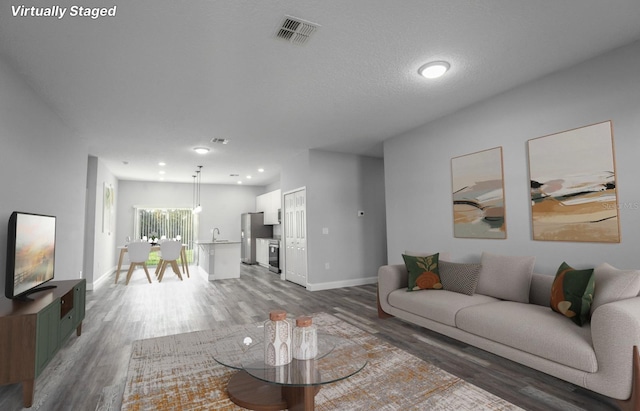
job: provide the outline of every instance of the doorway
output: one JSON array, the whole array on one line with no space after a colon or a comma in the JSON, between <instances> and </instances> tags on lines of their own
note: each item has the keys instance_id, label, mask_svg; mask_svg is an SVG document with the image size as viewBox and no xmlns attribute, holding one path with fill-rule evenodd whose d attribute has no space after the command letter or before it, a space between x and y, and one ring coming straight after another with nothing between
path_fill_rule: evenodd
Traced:
<instances>
[{"instance_id":1,"label":"doorway","mask_svg":"<svg viewBox=\"0 0 640 411\"><path fill-rule=\"evenodd\" d=\"M307 286L307 252L306 207L306 188L284 194L284 214L285 218L284 222L285 240L285 279L305 287Z\"/></svg>"}]
</instances>

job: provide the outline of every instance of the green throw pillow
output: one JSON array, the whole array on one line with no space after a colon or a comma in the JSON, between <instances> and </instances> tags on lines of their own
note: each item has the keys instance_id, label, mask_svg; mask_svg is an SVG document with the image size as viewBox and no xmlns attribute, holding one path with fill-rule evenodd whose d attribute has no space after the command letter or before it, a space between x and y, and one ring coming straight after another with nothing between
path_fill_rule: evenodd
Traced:
<instances>
[{"instance_id":1,"label":"green throw pillow","mask_svg":"<svg viewBox=\"0 0 640 411\"><path fill-rule=\"evenodd\" d=\"M580 326L586 324L590 318L590 308L593 301L594 287L594 280L593 269L575 270L564 261L558 270L552 285L550 302L551 308L555 311L564 315Z\"/></svg>"},{"instance_id":2,"label":"green throw pillow","mask_svg":"<svg viewBox=\"0 0 640 411\"><path fill-rule=\"evenodd\" d=\"M411 256L403 254L403 258L409 275L408 280L408 291L427 289L442 289L442 285L439 274L438 265L439 254L438 253L428 256Z\"/></svg>"}]
</instances>

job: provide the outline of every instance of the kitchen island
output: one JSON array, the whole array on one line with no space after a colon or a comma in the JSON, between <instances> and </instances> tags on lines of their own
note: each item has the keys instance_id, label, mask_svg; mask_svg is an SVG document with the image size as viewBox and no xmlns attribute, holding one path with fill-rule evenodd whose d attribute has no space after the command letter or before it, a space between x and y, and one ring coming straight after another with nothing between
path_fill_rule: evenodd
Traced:
<instances>
[{"instance_id":1,"label":"kitchen island","mask_svg":"<svg viewBox=\"0 0 640 411\"><path fill-rule=\"evenodd\" d=\"M209 281L214 280L236 278L240 278L241 250L241 243L237 241L217 240L206 242L197 241L193 242L198 246L198 251L197 258L200 269L205 272Z\"/></svg>"}]
</instances>

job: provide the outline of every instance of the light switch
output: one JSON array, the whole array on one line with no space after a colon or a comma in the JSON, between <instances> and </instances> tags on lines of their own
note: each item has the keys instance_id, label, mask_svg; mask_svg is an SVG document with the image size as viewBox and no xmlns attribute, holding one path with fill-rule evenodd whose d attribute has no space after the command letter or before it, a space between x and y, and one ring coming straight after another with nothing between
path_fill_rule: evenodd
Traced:
<instances>
[{"instance_id":1,"label":"light switch","mask_svg":"<svg viewBox=\"0 0 640 411\"><path fill-rule=\"evenodd\" d=\"M322 230L322 234L328 235L327 234L329 233L329 229L326 227L325 226Z\"/></svg>"}]
</instances>

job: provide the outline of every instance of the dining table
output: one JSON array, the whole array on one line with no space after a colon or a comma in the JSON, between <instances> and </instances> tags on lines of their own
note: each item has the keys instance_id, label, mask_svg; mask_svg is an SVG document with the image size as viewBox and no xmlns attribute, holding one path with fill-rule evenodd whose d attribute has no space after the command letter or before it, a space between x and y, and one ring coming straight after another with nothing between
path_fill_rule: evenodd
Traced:
<instances>
[{"instance_id":1,"label":"dining table","mask_svg":"<svg viewBox=\"0 0 640 411\"><path fill-rule=\"evenodd\" d=\"M186 252L187 244L182 244L180 255L181 264L183 273L186 273L188 278L190 276L187 258ZM116 273L116 283L121 270L122 264L124 257L128 250L126 245L121 246L116 247L119 251L119 256L117 268ZM151 247L151 252L155 252L160 251L160 244L153 243Z\"/></svg>"}]
</instances>

